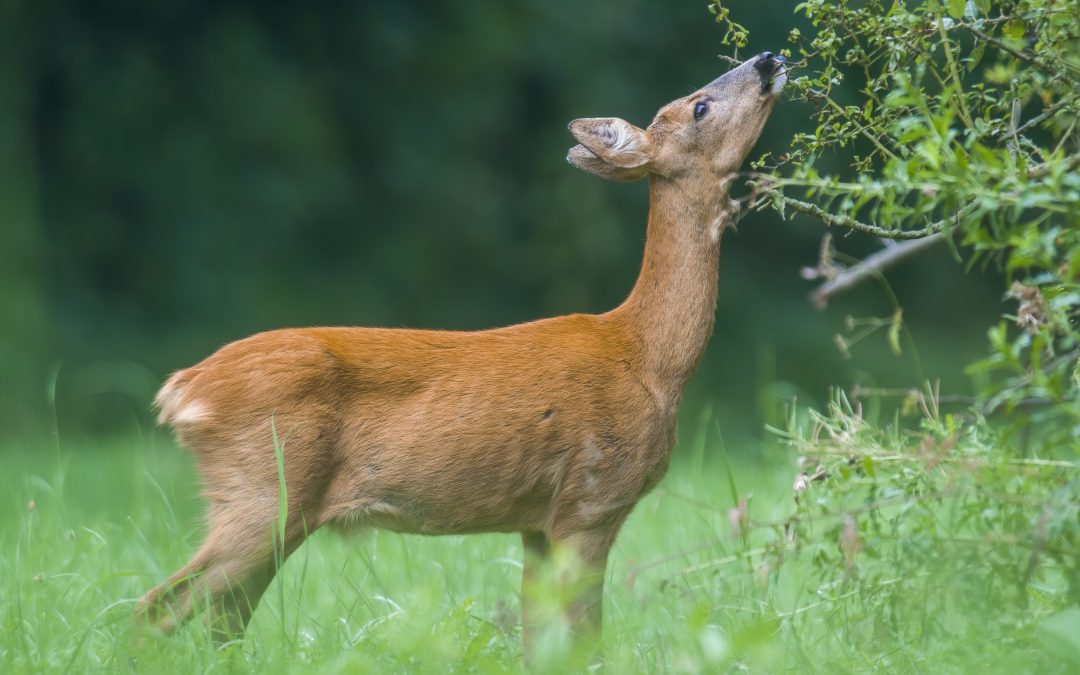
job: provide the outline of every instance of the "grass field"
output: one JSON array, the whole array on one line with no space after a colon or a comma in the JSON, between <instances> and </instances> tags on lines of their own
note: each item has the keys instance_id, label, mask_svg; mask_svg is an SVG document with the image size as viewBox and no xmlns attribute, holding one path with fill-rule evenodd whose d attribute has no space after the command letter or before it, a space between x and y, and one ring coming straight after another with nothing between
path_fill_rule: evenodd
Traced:
<instances>
[{"instance_id":1,"label":"grass field","mask_svg":"<svg viewBox=\"0 0 1080 675\"><path fill-rule=\"evenodd\" d=\"M261 603L245 639L216 651L204 626L197 621L135 653L131 644L133 601L183 563L199 543L201 501L189 458L161 435L114 440L106 444L54 441L4 448L0 492L0 672L512 672L520 670L518 627L521 544L516 535L427 538L379 532L351 539L319 531L289 561ZM829 528L820 528L821 541L794 548L780 527L763 525L791 515L794 459L778 449L762 453L772 461L725 461L720 442L684 431L685 441L666 480L634 510L613 551L605 600L605 663L613 673L812 672L1069 672L1066 663L1044 649L1033 621L1041 612L972 615L969 602L949 602L950 588L971 589L928 575L911 597L882 593L897 584L890 559L865 551L859 583L848 566L832 564L841 547ZM562 673L582 666L563 650L559 632L551 632L541 644L538 670ZM730 509L746 497L751 531L733 535Z\"/></svg>"}]
</instances>

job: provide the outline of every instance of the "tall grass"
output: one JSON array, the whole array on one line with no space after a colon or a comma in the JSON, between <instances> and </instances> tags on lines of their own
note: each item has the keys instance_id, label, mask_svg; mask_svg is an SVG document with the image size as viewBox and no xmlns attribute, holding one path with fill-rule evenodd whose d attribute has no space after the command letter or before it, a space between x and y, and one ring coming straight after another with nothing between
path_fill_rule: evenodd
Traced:
<instances>
[{"instance_id":1,"label":"tall grass","mask_svg":"<svg viewBox=\"0 0 1080 675\"><path fill-rule=\"evenodd\" d=\"M189 456L158 437L137 437L96 444L66 441L58 453L46 443L4 448L0 490L0 672L89 672L127 670L146 672L519 672L518 615L522 550L519 537L506 535L428 538L380 532L349 538L319 531L282 566L278 592L265 595L244 640L216 649L204 624L197 621L139 651L132 649L132 609L135 599L185 562L199 543L201 503ZM1070 617L1054 604L976 615L962 614L971 603L956 602L953 615L942 599L957 591L978 592L928 572L922 578L896 578L897 565L867 539L846 565L843 531L824 521L792 541L783 524L793 513L794 458L775 448L764 453L771 461L749 462L720 456L718 438L703 428L681 447L669 477L634 510L615 547L607 577L604 649L606 668L615 673L810 672L1068 672ZM555 637L541 643L539 670L565 672L583 668ZM910 596L886 593L902 580ZM1053 620L1039 629L1040 612ZM909 547L907 555L935 555ZM941 630L943 621L963 630ZM1014 626L1014 640L1000 639Z\"/></svg>"}]
</instances>

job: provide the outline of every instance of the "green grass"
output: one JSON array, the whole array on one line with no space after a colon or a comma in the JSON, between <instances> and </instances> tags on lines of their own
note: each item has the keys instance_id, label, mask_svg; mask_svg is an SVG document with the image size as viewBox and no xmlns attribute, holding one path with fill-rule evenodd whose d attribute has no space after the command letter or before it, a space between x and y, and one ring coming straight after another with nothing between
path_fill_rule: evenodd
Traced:
<instances>
[{"instance_id":1,"label":"green grass","mask_svg":"<svg viewBox=\"0 0 1080 675\"><path fill-rule=\"evenodd\" d=\"M518 626L521 544L517 536L497 535L430 538L376 532L352 538L318 531L288 562L260 605L244 640L215 650L207 629L197 621L137 652L132 645L132 609L135 599L185 562L200 542L202 501L188 455L160 437L139 437L102 444L78 443L28 445L4 449L0 499L0 672L283 672L514 672L520 670ZM778 450L772 463L727 462L700 437L682 448L665 482L638 505L615 545L606 581L604 653L609 672L931 672L977 670L984 672L1066 672L1032 642L1027 650L986 643L997 629L955 643L956 630L935 638L928 595L883 605L874 600L875 589L889 588L889 560L868 557L860 562L873 584L852 582L851 570L824 561L822 551L839 551L838 541L822 527L820 547L790 548L781 527L759 526L791 515L793 467ZM559 673L578 667L554 630L541 641L539 669ZM744 536L733 534L729 509L748 495L749 518L758 526ZM960 616L950 625L995 625L1012 618ZM927 595L947 593L947 582L921 585Z\"/></svg>"}]
</instances>

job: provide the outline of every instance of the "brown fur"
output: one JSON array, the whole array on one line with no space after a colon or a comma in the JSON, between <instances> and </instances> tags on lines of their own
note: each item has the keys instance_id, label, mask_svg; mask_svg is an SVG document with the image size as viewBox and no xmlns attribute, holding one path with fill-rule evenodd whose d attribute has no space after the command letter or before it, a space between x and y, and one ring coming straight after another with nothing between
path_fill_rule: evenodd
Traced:
<instances>
[{"instance_id":1,"label":"brown fur","mask_svg":"<svg viewBox=\"0 0 1080 675\"><path fill-rule=\"evenodd\" d=\"M719 233L730 214L726 190L731 176L756 140L777 96L763 92L752 60L702 89L663 108L647 131L616 119L577 120L570 129L582 144L571 150L570 163L608 178L624 180L649 174L651 198L646 248L640 277L625 303L605 314L563 316L478 333L355 328L308 328L266 332L229 344L202 362L170 377L156 398L161 422L172 426L180 442L194 452L210 505L208 538L191 562L139 601L139 617L167 631L192 614L194 598L208 596L221 635L241 632L272 576L279 490L273 431L282 449L288 494L286 555L318 526L372 526L413 533L522 532L526 546L526 578L554 544L572 547L590 578L589 588L567 611L585 632L599 631L603 573L610 545L635 503L663 477L675 437L676 412L684 385L700 358L712 329L715 306ZM693 106L705 96L715 109L702 121L693 120Z\"/></svg>"}]
</instances>

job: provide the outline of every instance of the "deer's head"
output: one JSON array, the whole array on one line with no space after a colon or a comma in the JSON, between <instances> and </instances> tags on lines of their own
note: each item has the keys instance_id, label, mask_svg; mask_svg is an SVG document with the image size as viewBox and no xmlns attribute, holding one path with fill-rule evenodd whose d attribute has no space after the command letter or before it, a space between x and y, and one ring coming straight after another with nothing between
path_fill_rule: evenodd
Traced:
<instances>
[{"instance_id":1,"label":"deer's head","mask_svg":"<svg viewBox=\"0 0 1080 675\"><path fill-rule=\"evenodd\" d=\"M620 118L587 118L574 120L568 127L579 144L570 149L567 159L574 166L609 180L630 181L651 174L677 180L688 177L721 180L737 170L755 143L786 81L783 58L766 51L746 61L694 93L674 101L661 108L647 129L642 129Z\"/></svg>"}]
</instances>

